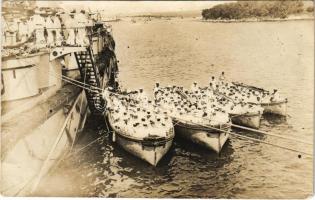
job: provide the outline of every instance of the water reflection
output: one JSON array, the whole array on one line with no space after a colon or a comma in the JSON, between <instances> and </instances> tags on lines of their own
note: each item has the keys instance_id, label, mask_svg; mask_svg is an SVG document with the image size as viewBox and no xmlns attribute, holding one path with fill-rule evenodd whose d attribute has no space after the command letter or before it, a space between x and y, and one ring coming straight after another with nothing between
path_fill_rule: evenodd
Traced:
<instances>
[{"instance_id":1,"label":"water reflection","mask_svg":"<svg viewBox=\"0 0 315 200\"><path fill-rule=\"evenodd\" d=\"M149 94L157 80L164 85L175 84L187 87L196 79L201 86L207 83L210 75L225 71L231 80L237 80L270 89L277 87L289 100L288 112L290 116L284 119L267 116L262 120L260 130L280 135L313 141L313 93L314 71L314 42L312 21L256 23L232 23L226 24L200 23L193 21L179 21L172 20L143 24L130 24L123 21L113 25L120 65L120 75L121 85L131 89L144 88ZM312 193L312 157L298 158L298 153L288 151L250 140L231 136L219 155L188 142L176 138L170 150L157 166L153 167L123 150L107 137L64 162L54 174L62 188L55 184L43 183L40 189L42 195L121 197L138 197L227 198L304 198ZM236 133L255 138L268 142L312 152L312 146L283 140L273 137L247 131L233 129ZM85 131L85 135L75 148L78 149L99 137L102 130L106 130L103 119L93 119L89 118ZM48 182L54 182L52 176Z\"/></svg>"}]
</instances>

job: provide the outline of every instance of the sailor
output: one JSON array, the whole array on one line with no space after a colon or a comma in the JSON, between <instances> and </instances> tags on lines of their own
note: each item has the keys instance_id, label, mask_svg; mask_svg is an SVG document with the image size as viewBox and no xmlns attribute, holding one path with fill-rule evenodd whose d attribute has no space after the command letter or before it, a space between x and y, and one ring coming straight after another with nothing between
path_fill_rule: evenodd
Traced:
<instances>
[{"instance_id":1,"label":"sailor","mask_svg":"<svg viewBox=\"0 0 315 200\"><path fill-rule=\"evenodd\" d=\"M66 43L68 44L66 45L74 46L76 44L75 39L75 35L76 27L75 27L76 25L74 17L75 11L73 11L68 15L70 16L66 19L64 24L65 24L66 29L68 33L68 37Z\"/></svg>"},{"instance_id":2,"label":"sailor","mask_svg":"<svg viewBox=\"0 0 315 200\"><path fill-rule=\"evenodd\" d=\"M26 42L29 36L28 34L29 34L28 26L26 20L22 20L19 24L19 37L21 42Z\"/></svg>"},{"instance_id":3,"label":"sailor","mask_svg":"<svg viewBox=\"0 0 315 200\"><path fill-rule=\"evenodd\" d=\"M257 103L257 98L254 94L248 93L247 100L248 102Z\"/></svg>"},{"instance_id":4,"label":"sailor","mask_svg":"<svg viewBox=\"0 0 315 200\"><path fill-rule=\"evenodd\" d=\"M155 84L154 93L155 93L159 91L160 91L160 84L158 82Z\"/></svg>"},{"instance_id":5,"label":"sailor","mask_svg":"<svg viewBox=\"0 0 315 200\"><path fill-rule=\"evenodd\" d=\"M32 37L34 33L34 26L32 20L32 16L31 18L25 21L27 28L28 33L27 31L27 37Z\"/></svg>"},{"instance_id":6,"label":"sailor","mask_svg":"<svg viewBox=\"0 0 315 200\"><path fill-rule=\"evenodd\" d=\"M148 99L147 95L145 93L141 87L139 90L138 96L138 100L140 103L141 101L143 105L147 105Z\"/></svg>"},{"instance_id":7,"label":"sailor","mask_svg":"<svg viewBox=\"0 0 315 200\"><path fill-rule=\"evenodd\" d=\"M273 94L272 92L273 97L273 101L277 101L275 102L280 101L281 101L281 97L277 89L274 89Z\"/></svg>"},{"instance_id":8,"label":"sailor","mask_svg":"<svg viewBox=\"0 0 315 200\"><path fill-rule=\"evenodd\" d=\"M214 76L212 76L209 82L210 84L211 82L214 87L217 83L217 81L216 81Z\"/></svg>"},{"instance_id":9,"label":"sailor","mask_svg":"<svg viewBox=\"0 0 315 200\"><path fill-rule=\"evenodd\" d=\"M52 17L53 16L48 16L46 19L45 28L46 26L47 36L47 46L54 46L55 42L55 36L56 34L54 28L54 23ZM53 13L49 13L49 15L51 14Z\"/></svg>"},{"instance_id":10,"label":"sailor","mask_svg":"<svg viewBox=\"0 0 315 200\"><path fill-rule=\"evenodd\" d=\"M38 48L44 48L46 46L45 35L44 37L45 20L43 16L42 17L43 12L37 11L35 11L35 15L32 17L31 26L32 28L35 32L35 47Z\"/></svg>"},{"instance_id":11,"label":"sailor","mask_svg":"<svg viewBox=\"0 0 315 200\"><path fill-rule=\"evenodd\" d=\"M13 21L17 27L16 28L17 32L16 30L16 43L19 43L21 40L20 32L19 31L21 20L16 18L14 18Z\"/></svg>"},{"instance_id":12,"label":"sailor","mask_svg":"<svg viewBox=\"0 0 315 200\"><path fill-rule=\"evenodd\" d=\"M209 90L214 91L215 89L212 81L211 83L210 81L209 86Z\"/></svg>"},{"instance_id":13,"label":"sailor","mask_svg":"<svg viewBox=\"0 0 315 200\"><path fill-rule=\"evenodd\" d=\"M223 84L225 80L225 78L224 71L223 71L220 76L219 79L220 83Z\"/></svg>"},{"instance_id":14,"label":"sailor","mask_svg":"<svg viewBox=\"0 0 315 200\"><path fill-rule=\"evenodd\" d=\"M194 93L198 92L199 90L197 83L198 82L193 82L193 85L191 87L191 91Z\"/></svg>"},{"instance_id":15,"label":"sailor","mask_svg":"<svg viewBox=\"0 0 315 200\"><path fill-rule=\"evenodd\" d=\"M53 21L52 27L52 31L54 38L54 45L57 46L61 46L63 40L61 27L60 14L58 13L54 15L51 17L52 23Z\"/></svg>"},{"instance_id":16,"label":"sailor","mask_svg":"<svg viewBox=\"0 0 315 200\"><path fill-rule=\"evenodd\" d=\"M81 12L75 15L75 20L77 24L76 26L77 28L77 34L76 41L79 46L84 46L88 44L87 32L86 31L86 26L88 22L88 20L85 14L85 11L83 10L81 10Z\"/></svg>"},{"instance_id":17,"label":"sailor","mask_svg":"<svg viewBox=\"0 0 315 200\"><path fill-rule=\"evenodd\" d=\"M2 27L1 32L2 30L2 34L1 41L4 46L5 45L6 37L7 22L6 21L4 17L2 15L1 21Z\"/></svg>"},{"instance_id":18,"label":"sailor","mask_svg":"<svg viewBox=\"0 0 315 200\"><path fill-rule=\"evenodd\" d=\"M9 19L6 24L7 24L5 32L6 38L5 36L6 40L5 44L8 45L15 45L17 40L17 36L18 26L16 20L12 19Z\"/></svg>"},{"instance_id":19,"label":"sailor","mask_svg":"<svg viewBox=\"0 0 315 200\"><path fill-rule=\"evenodd\" d=\"M88 36L90 33L91 35L92 29L93 25L94 27L94 22L92 18L92 13L86 13L87 23L86 25L87 31Z\"/></svg>"}]
</instances>

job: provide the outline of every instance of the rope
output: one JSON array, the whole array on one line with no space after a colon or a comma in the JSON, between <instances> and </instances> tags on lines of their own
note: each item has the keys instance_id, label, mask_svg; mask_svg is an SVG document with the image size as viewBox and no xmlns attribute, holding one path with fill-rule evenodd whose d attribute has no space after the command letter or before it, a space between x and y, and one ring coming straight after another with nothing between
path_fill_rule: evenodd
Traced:
<instances>
[{"instance_id":1,"label":"rope","mask_svg":"<svg viewBox=\"0 0 315 200\"><path fill-rule=\"evenodd\" d=\"M292 141L297 142L303 143L304 144L313 145L312 143L305 141L290 137L283 136L275 134L270 133L263 131L258 130L249 128L246 127L233 124L231 124L231 126L239 128L246 130L259 133L276 137ZM62 75L61 74L62 78L61 79L72 84L87 90L95 92L95 90L91 90L90 88L84 87L84 86L73 83L74 82L76 82L82 84L99 89L99 90L104 91L103 89L92 86L88 84L83 83L74 79L69 78ZM206 128L211 128L216 129L213 127L208 127ZM282 147L285 149L288 147ZM200 126L204 126L206 125L202 125ZM198 117L196 116L195 116L193 117ZM264 142L262 143L267 143L265 142ZM200 125L199 123L198 125ZM218 130L220 130L219 128Z\"/></svg>"},{"instance_id":2,"label":"rope","mask_svg":"<svg viewBox=\"0 0 315 200\"><path fill-rule=\"evenodd\" d=\"M47 165L50 160L50 158L53 154L58 144L62 137L69 120L71 116L72 115L68 115L64 122L64 123L57 136L55 142L54 142L52 147L47 156L39 172L37 177L36 178L32 187L31 192L32 194L35 191L38 186L40 182L42 177L47 169ZM75 102L72 107L70 111L74 110L75 106L77 102L76 102ZM77 101L79 99L75 100Z\"/></svg>"},{"instance_id":3,"label":"rope","mask_svg":"<svg viewBox=\"0 0 315 200\"><path fill-rule=\"evenodd\" d=\"M83 105L83 100L84 102L83 97L85 96L81 95L81 99L79 113L79 114L81 118L81 114ZM71 145L70 151L72 151L76 138L78 134L75 134ZM83 82L84 80L84 84L85 84L86 78L86 72L85 74ZM83 121L82 122L83 124Z\"/></svg>"},{"instance_id":4,"label":"rope","mask_svg":"<svg viewBox=\"0 0 315 200\"><path fill-rule=\"evenodd\" d=\"M61 76L63 79L67 79L67 80L75 82L82 85L87 86L91 88L93 88L97 90L102 90L102 89L96 86L90 85L85 82L86 81L82 82L75 79L70 78L66 76L59 74L56 73L56 74Z\"/></svg>"},{"instance_id":5,"label":"rope","mask_svg":"<svg viewBox=\"0 0 315 200\"><path fill-rule=\"evenodd\" d=\"M251 131L254 132L260 133L263 134L272 136L284 139L290 140L295 142L299 142L305 144L312 145L314 144L306 141L300 140L299 139L285 136L277 135L279 134L274 134L263 131L258 130L246 127L233 124L232 125L232 126L238 128Z\"/></svg>"},{"instance_id":6,"label":"rope","mask_svg":"<svg viewBox=\"0 0 315 200\"><path fill-rule=\"evenodd\" d=\"M291 151L299 153L302 153L309 156L313 156L313 154L306 152L297 150L287 147L280 145L274 144L267 142L257 139L245 136L231 132L231 133L229 134L234 135L238 137L244 138L250 140L259 142L269 145L280 148Z\"/></svg>"},{"instance_id":7,"label":"rope","mask_svg":"<svg viewBox=\"0 0 315 200\"><path fill-rule=\"evenodd\" d=\"M65 157L65 159L70 157L71 156L72 156L82 151L96 142L108 136L108 134L112 131L108 131L108 133L107 131L105 135L104 133L104 135L97 138L91 142L84 146L78 150L72 153Z\"/></svg>"},{"instance_id":8,"label":"rope","mask_svg":"<svg viewBox=\"0 0 315 200\"><path fill-rule=\"evenodd\" d=\"M275 144L267 142L265 142L265 141L250 137L241 135L236 133L230 132L232 131L227 131L216 128L212 126L208 125L197 124L193 122L190 122L190 123L205 127L210 129L217 130L221 132L224 132L229 134L234 135L250 140L263 143L269 145L280 148L291 151L305 154L306 155L312 156L313 154L302 151L301 151L287 147L280 145ZM182 121L184 121L183 119Z\"/></svg>"},{"instance_id":9,"label":"rope","mask_svg":"<svg viewBox=\"0 0 315 200\"><path fill-rule=\"evenodd\" d=\"M102 91L104 91L103 89L87 84L81 82L74 79L68 78L69 77L65 78L63 77L66 77L57 73L53 74L50 72L49 71L49 75L53 76L64 81L79 87L83 89L88 90L92 92L96 92L96 91L91 89L92 87ZM87 86L89 86L89 89L88 87L84 87ZM62 77L59 77L60 75ZM100 91L99 94L101 94ZM85 85L85 86L81 86L84 85ZM58 74L59 76L57 76ZM79 84L76 84L77 83Z\"/></svg>"}]
</instances>

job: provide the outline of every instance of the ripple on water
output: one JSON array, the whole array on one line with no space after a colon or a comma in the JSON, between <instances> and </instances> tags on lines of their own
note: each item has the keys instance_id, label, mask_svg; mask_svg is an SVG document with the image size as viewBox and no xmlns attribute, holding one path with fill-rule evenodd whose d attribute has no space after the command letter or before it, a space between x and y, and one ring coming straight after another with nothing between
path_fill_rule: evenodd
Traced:
<instances>
[{"instance_id":1,"label":"ripple on water","mask_svg":"<svg viewBox=\"0 0 315 200\"><path fill-rule=\"evenodd\" d=\"M229 78L270 89L277 88L289 99L288 113L289 117L282 119L266 116L261 122L261 130L311 141L313 137L313 95L314 55L313 21L292 22L246 23L231 23L227 24L213 23L202 23L195 21L172 21L172 23L155 22L142 25L134 25L123 21L114 24L117 55L120 61L120 84L131 89L143 88L150 94L155 83L159 81L162 85L177 84L188 88L194 80L206 85L211 75L217 75L224 70ZM231 136L219 155L190 143L176 138L170 150L157 166L153 167L139 159L132 156L107 139L91 147L86 151L67 161L56 173L66 172L71 184L64 184L69 196L131 197L224 198L303 198L312 193L312 158L303 156L300 160L296 153ZM234 129L237 133L302 150L312 150L312 146L301 145L262 135ZM91 137L103 129L103 120L89 119L85 131ZM52 193L57 196L58 190L52 189L45 194Z\"/></svg>"}]
</instances>

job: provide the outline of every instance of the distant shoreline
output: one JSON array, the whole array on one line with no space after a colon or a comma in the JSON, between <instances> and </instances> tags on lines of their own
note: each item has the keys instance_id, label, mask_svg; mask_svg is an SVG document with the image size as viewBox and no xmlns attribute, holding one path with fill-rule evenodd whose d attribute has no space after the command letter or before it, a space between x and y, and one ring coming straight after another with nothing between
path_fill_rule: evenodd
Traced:
<instances>
[{"instance_id":1,"label":"distant shoreline","mask_svg":"<svg viewBox=\"0 0 315 200\"><path fill-rule=\"evenodd\" d=\"M202 22L215 23L233 23L250 22L272 22L293 21L297 21L314 20L314 16L309 16L311 17L290 17L282 19L280 18L256 18L238 19L210 19L204 20L206 19L201 19Z\"/></svg>"}]
</instances>

